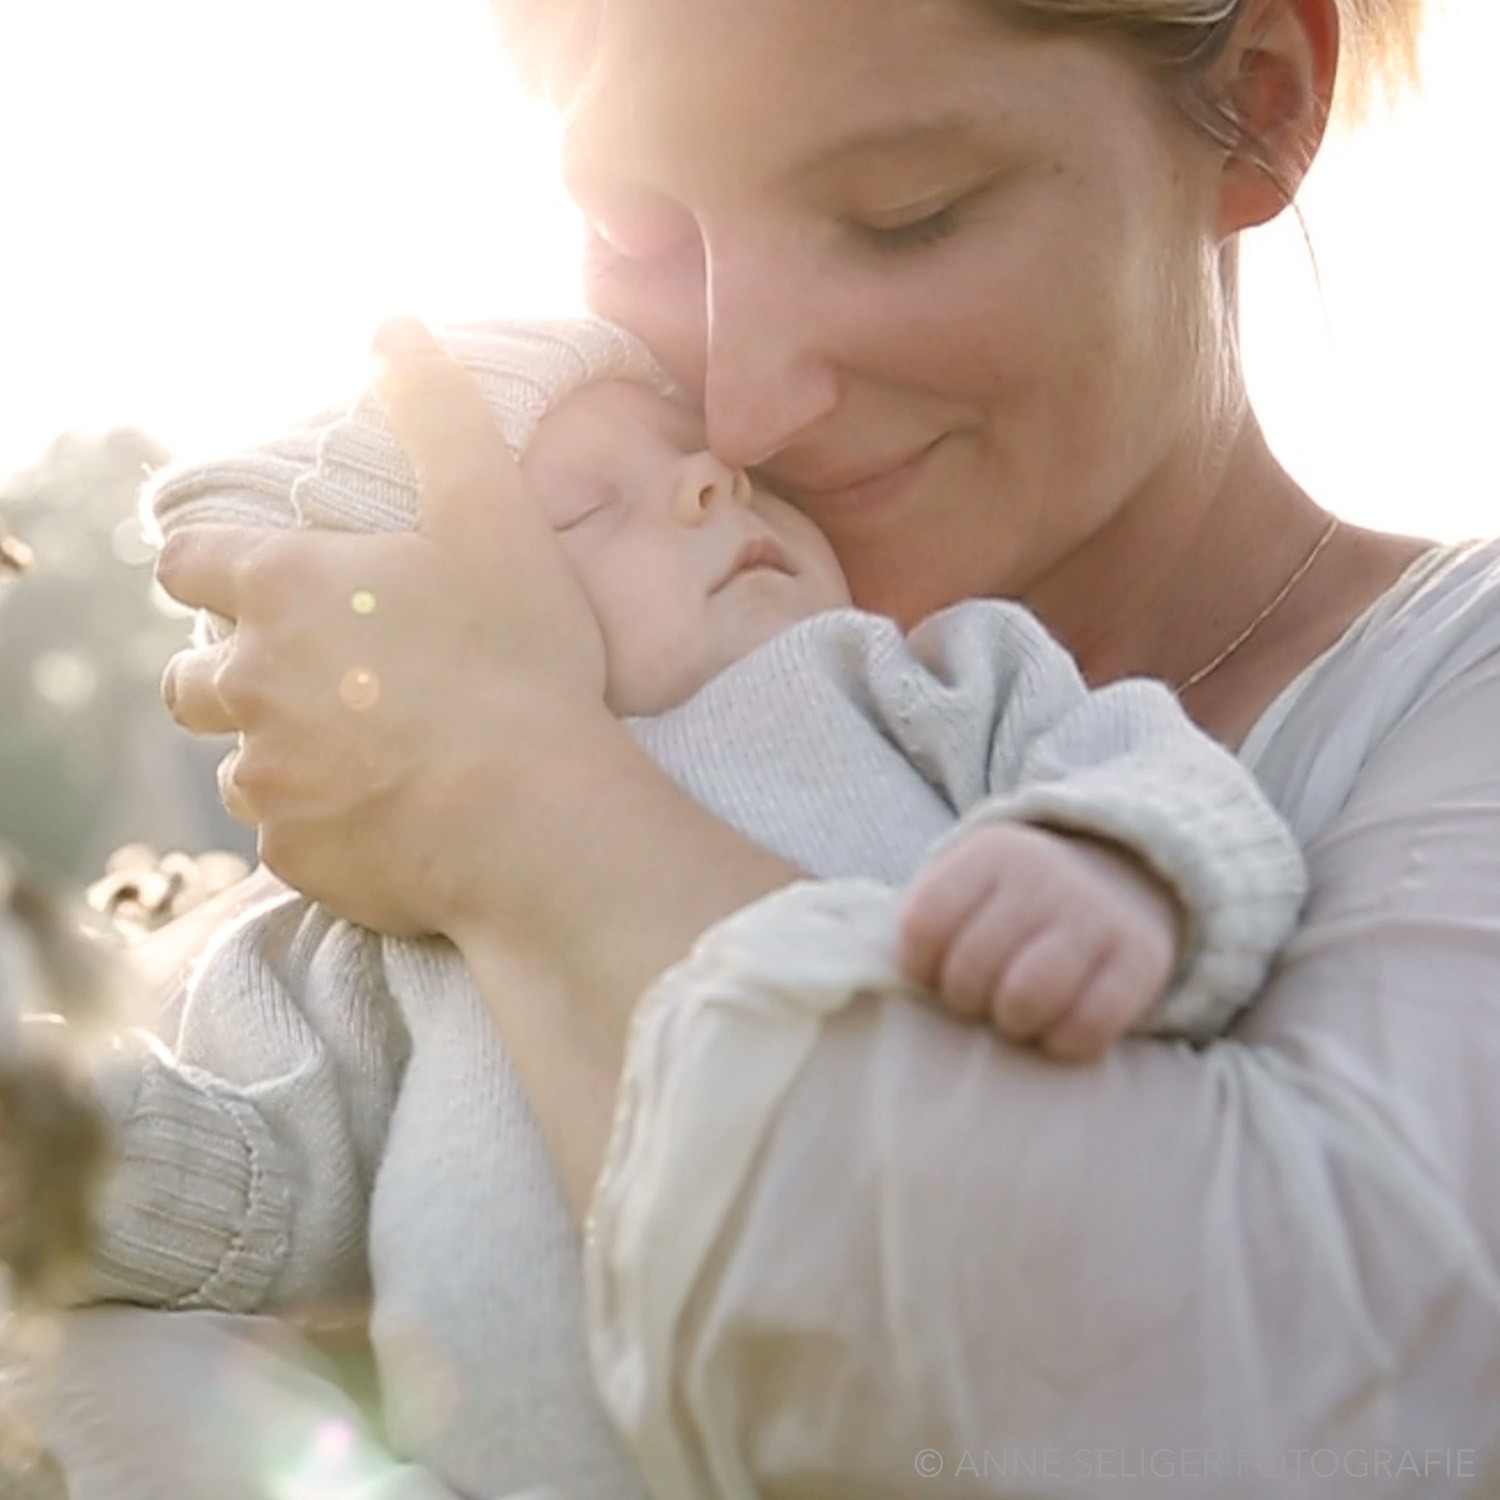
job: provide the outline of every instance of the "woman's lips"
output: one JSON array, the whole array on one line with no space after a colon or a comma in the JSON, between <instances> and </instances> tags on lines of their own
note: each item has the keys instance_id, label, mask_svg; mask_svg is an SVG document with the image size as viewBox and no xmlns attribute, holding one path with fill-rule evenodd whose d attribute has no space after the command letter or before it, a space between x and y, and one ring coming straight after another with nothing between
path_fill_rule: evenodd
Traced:
<instances>
[{"instance_id":1,"label":"woman's lips","mask_svg":"<svg viewBox=\"0 0 1500 1500\"><path fill-rule=\"evenodd\" d=\"M890 503L904 494L920 479L929 459L943 439L939 438L906 458L900 458L850 479L800 483L771 474L772 482L778 492L811 514L861 511Z\"/></svg>"}]
</instances>

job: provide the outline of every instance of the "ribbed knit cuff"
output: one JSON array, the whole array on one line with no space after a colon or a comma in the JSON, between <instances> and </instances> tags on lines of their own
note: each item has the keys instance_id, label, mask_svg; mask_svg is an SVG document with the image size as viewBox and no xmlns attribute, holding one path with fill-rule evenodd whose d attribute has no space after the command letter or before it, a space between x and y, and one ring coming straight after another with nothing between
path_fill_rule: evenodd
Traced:
<instances>
[{"instance_id":1,"label":"ribbed knit cuff","mask_svg":"<svg viewBox=\"0 0 1500 1500\"><path fill-rule=\"evenodd\" d=\"M1306 866L1293 836L1269 806L1257 800L1247 778L1242 790L1210 761L1152 765L1144 756L1123 774L1118 763L1099 775L1085 773L1060 781L1030 784L1013 794L988 800L966 816L952 838L981 823L1007 819L1117 842L1143 861L1179 898L1188 917L1178 965L1166 992L1132 1030L1205 1041L1219 1034L1259 990L1278 951L1293 930L1306 893Z\"/></svg>"},{"instance_id":2,"label":"ribbed knit cuff","mask_svg":"<svg viewBox=\"0 0 1500 1500\"><path fill-rule=\"evenodd\" d=\"M99 1208L94 1297L164 1307L248 1312L260 1308L288 1249L293 1186L278 1147L252 1104L193 1068L178 1069L148 1051L131 1049L109 1063L97 1084L101 1103L116 1125L119 1155Z\"/></svg>"}]
</instances>

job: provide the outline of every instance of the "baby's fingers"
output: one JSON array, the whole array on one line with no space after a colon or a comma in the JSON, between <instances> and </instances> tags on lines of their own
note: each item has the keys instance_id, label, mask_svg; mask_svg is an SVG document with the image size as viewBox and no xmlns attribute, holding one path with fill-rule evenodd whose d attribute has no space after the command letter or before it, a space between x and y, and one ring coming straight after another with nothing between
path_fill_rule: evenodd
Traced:
<instances>
[{"instance_id":1,"label":"baby's fingers","mask_svg":"<svg viewBox=\"0 0 1500 1500\"><path fill-rule=\"evenodd\" d=\"M1005 966L994 987L988 1009L996 1029L1009 1040L1021 1042L1036 1040L1069 1014L1087 992L1100 961L1099 949L1075 929L1049 927L1019 949Z\"/></svg>"},{"instance_id":2,"label":"baby's fingers","mask_svg":"<svg viewBox=\"0 0 1500 1500\"><path fill-rule=\"evenodd\" d=\"M968 863L939 860L922 872L908 890L903 904L900 932L901 963L907 974L917 983L933 991L940 990L945 967L962 932L973 929L979 913L993 894L994 881ZM975 1001L975 1015L982 1013L983 997Z\"/></svg>"},{"instance_id":3,"label":"baby's fingers","mask_svg":"<svg viewBox=\"0 0 1500 1500\"><path fill-rule=\"evenodd\" d=\"M1057 1062L1078 1063L1094 1060L1121 1038L1156 999L1161 986L1139 966L1113 954L1090 975L1072 1004L1038 1034L1039 1050Z\"/></svg>"}]
</instances>

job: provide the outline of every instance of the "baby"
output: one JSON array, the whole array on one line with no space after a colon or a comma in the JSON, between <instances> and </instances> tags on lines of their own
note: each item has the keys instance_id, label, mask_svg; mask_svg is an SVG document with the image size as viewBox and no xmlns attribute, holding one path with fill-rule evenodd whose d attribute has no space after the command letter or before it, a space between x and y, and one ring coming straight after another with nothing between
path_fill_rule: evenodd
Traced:
<instances>
[{"instance_id":1,"label":"baby","mask_svg":"<svg viewBox=\"0 0 1500 1500\"><path fill-rule=\"evenodd\" d=\"M1067 1056L1084 1057L1127 1029L1202 1039L1250 999L1301 903L1304 876L1295 844L1234 760L1196 731L1161 685L1131 681L1090 693L1066 654L1023 609L996 601L959 605L910 632L854 609L830 547L807 518L707 455L699 418L677 402L641 347L615 330L589 323L471 328L451 338L485 391L598 615L607 650L609 700L657 762L718 815L818 878L862 877L905 889L905 953L947 1005ZM584 1333L577 1239L529 1107L482 1002L448 944L381 939L288 892L236 924L172 997L171 1060L146 1047L103 1077L100 1097L120 1125L121 1161L103 1208L94 1296L157 1306L287 1314L317 1323L328 1309L367 1304L385 1427L394 1450L464 1496L503 1496L545 1483L575 1499L640 1493L591 1384ZM257 454L168 476L151 502L164 531L212 519L367 528L411 524L414 482L373 401L345 417Z\"/></svg>"},{"instance_id":2,"label":"baby","mask_svg":"<svg viewBox=\"0 0 1500 1500\"><path fill-rule=\"evenodd\" d=\"M697 412L642 384L602 380L567 395L540 423L520 462L599 619L606 652L608 705L620 716L658 716L687 704L715 678L803 620L852 606L847 583L828 542L806 515L714 458ZM908 969L957 1014L988 1017L1012 1041L1035 1041L1058 1058L1087 1058L1145 1017L1163 997L1181 946L1184 913L1143 828L1135 841L1114 825L1042 826L986 816L960 838L943 841L907 889L902 932ZM999 631L981 683L963 684L946 664L939 731L924 753L913 743L913 759L954 809L968 812L976 791L990 797L1008 790L974 765L949 784L945 766L955 748L940 741L954 717L980 711L998 738L1022 750L1047 738L1058 703L1051 693L1011 690L1008 703L993 703L993 689L1023 661L1036 676L1038 658L1075 693L1077 673L1031 619L1010 605L975 603L921 628L922 648L951 658L960 636ZM757 664L715 695L725 705L760 702L750 682L768 677L787 691L787 708L800 719L821 694L868 698L861 709L884 740L912 743L924 732L913 720L914 684L936 666L883 621L851 614L819 625L819 639L841 638L838 676ZM854 795L876 796L845 757L848 732L820 735L805 767L849 779ZM771 764L788 721L759 705L730 737L721 727L712 742L763 740ZM1219 773L1248 800L1257 800L1245 774L1223 757ZM1214 1030L1232 997L1221 993L1210 1016L1175 1018ZM751 814L743 831L765 839L765 817ZM874 650L883 658L854 672L854 653ZM1270 838L1264 850L1281 867L1289 851ZM1172 758L1168 735L1150 747L1166 764ZM894 676L895 699L887 702L875 685ZM1158 727L1141 722L1141 750ZM1074 732L1092 713L1079 705ZM854 873L892 875L865 864ZM659 731L640 725L649 746ZM712 803L712 789L692 787Z\"/></svg>"}]
</instances>

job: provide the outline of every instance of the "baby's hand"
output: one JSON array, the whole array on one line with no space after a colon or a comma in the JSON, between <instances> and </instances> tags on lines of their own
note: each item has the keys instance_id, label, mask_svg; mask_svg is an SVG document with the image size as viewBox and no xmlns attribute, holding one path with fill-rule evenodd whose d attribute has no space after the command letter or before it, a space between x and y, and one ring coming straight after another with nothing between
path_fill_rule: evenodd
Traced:
<instances>
[{"instance_id":1,"label":"baby's hand","mask_svg":"<svg viewBox=\"0 0 1500 1500\"><path fill-rule=\"evenodd\" d=\"M951 1012L973 1020L988 1018L1002 1034L1015 1042L1032 1041L1056 1061L1082 1061L1098 1056L1161 996L1176 962L1181 912L1168 890L1123 849L1022 825L998 823L982 826L935 857L918 875L905 896L902 926L903 964L911 977L933 991Z\"/></svg>"}]
</instances>

